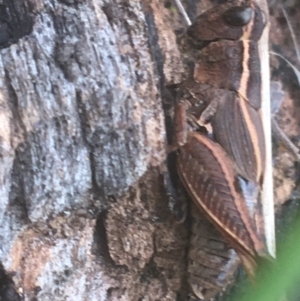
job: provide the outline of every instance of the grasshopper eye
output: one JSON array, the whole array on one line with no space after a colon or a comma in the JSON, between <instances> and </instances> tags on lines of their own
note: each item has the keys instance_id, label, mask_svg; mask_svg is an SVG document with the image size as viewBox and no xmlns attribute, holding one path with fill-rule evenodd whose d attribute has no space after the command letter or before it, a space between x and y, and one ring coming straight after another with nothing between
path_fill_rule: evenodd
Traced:
<instances>
[{"instance_id":1,"label":"grasshopper eye","mask_svg":"<svg viewBox=\"0 0 300 301\"><path fill-rule=\"evenodd\" d=\"M254 10L250 7L235 7L228 9L223 15L223 19L227 25L234 27L242 27L246 25L251 21L253 14Z\"/></svg>"}]
</instances>

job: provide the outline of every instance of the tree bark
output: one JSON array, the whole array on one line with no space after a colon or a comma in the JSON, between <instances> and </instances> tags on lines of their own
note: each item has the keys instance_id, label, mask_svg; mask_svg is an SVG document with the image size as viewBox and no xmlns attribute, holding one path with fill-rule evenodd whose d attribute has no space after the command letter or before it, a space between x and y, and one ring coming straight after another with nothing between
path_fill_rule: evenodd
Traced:
<instances>
[{"instance_id":1,"label":"tree bark","mask_svg":"<svg viewBox=\"0 0 300 301\"><path fill-rule=\"evenodd\" d=\"M176 300L182 291L187 237L186 226L176 224L168 207L160 171L166 157L166 143L161 91L163 85L180 81L181 64L173 30L166 17L169 12L159 0L147 1L43 0L12 1L6 0L0 8L1 61L0 196L0 259L2 263L0 274L2 300L111 300Z\"/></svg>"}]
</instances>

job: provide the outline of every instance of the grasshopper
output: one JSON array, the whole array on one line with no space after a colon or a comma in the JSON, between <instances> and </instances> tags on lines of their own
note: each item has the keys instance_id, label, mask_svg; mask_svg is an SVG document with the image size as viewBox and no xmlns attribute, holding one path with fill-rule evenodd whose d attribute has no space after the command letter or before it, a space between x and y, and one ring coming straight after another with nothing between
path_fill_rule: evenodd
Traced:
<instances>
[{"instance_id":1,"label":"grasshopper","mask_svg":"<svg viewBox=\"0 0 300 301\"><path fill-rule=\"evenodd\" d=\"M259 201L264 175L266 153L263 127L261 117L261 73L257 42L260 38L266 24L264 13L254 1L233 1L219 5L199 16L186 32L191 42L195 47L202 47L204 42L206 47L196 54L195 65L188 79L181 84L181 101L176 105L174 121L174 139L172 149L178 152L177 167L182 182L198 208L202 210L210 221L223 235L235 250L239 256L250 277L254 277L257 261L261 258L269 258L265 240L261 206ZM195 292L195 284L191 284L194 293L203 299L211 298L215 293L204 295L202 291Z\"/></svg>"}]
</instances>

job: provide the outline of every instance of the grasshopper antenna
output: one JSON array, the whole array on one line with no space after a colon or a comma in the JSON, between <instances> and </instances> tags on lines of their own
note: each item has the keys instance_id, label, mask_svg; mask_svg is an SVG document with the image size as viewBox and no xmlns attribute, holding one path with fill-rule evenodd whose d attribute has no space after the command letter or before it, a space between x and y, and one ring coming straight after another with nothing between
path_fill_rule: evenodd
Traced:
<instances>
[{"instance_id":1,"label":"grasshopper antenna","mask_svg":"<svg viewBox=\"0 0 300 301\"><path fill-rule=\"evenodd\" d=\"M190 19L188 15L185 10L185 9L182 4L180 0L174 0L175 3L177 7L183 18L188 26L190 26L192 24Z\"/></svg>"}]
</instances>

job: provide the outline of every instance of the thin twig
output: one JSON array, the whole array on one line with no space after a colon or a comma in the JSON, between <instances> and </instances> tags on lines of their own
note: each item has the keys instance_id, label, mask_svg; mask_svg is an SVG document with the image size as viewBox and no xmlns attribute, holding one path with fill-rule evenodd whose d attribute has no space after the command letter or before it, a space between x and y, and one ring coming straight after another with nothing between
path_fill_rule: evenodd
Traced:
<instances>
[{"instance_id":1,"label":"thin twig","mask_svg":"<svg viewBox=\"0 0 300 301\"><path fill-rule=\"evenodd\" d=\"M290 61L280 54L272 51L268 52L273 55L275 55L279 57L285 61L292 69L297 78L297 80L300 87L300 73L299 71Z\"/></svg>"},{"instance_id":2,"label":"thin twig","mask_svg":"<svg viewBox=\"0 0 300 301\"><path fill-rule=\"evenodd\" d=\"M300 157L299 150L287 136L279 126L277 122L273 117L272 120L272 130L273 132L280 141L292 154L297 161L300 161Z\"/></svg>"},{"instance_id":3,"label":"thin twig","mask_svg":"<svg viewBox=\"0 0 300 301\"><path fill-rule=\"evenodd\" d=\"M297 41L296 37L294 33L294 31L292 27L288 16L284 8L282 6L281 8L283 12L283 14L287 22L291 35L294 45L297 57L299 62L300 62L300 54Z\"/></svg>"},{"instance_id":4,"label":"thin twig","mask_svg":"<svg viewBox=\"0 0 300 301\"><path fill-rule=\"evenodd\" d=\"M187 25L190 26L192 24L190 19L185 10L180 0L174 0L177 7L179 11L183 17Z\"/></svg>"}]
</instances>

